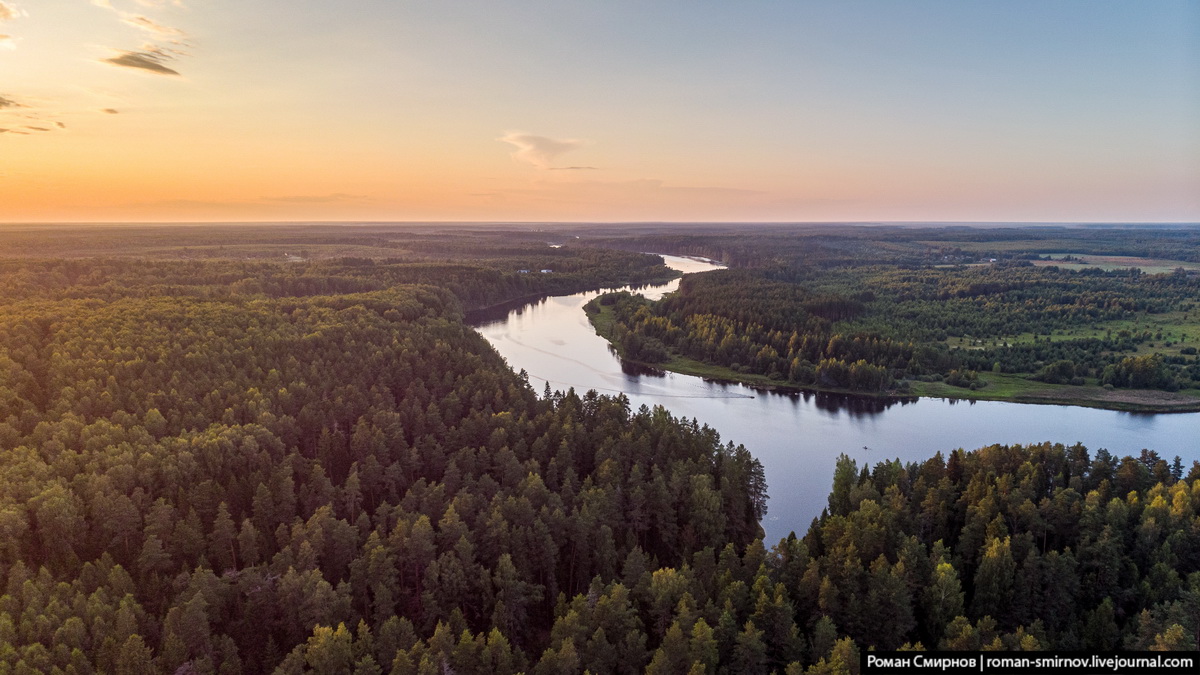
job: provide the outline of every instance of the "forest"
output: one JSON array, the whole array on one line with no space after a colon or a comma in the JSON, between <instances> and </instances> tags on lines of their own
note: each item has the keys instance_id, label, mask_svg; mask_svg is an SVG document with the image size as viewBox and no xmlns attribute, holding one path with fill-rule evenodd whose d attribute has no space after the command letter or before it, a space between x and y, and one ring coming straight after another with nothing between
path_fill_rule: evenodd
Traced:
<instances>
[{"instance_id":1,"label":"forest","mask_svg":"<svg viewBox=\"0 0 1200 675\"><path fill-rule=\"evenodd\" d=\"M813 245L804 258L791 258L786 246L767 234L741 242L733 268L685 278L678 292L652 303L628 294L597 299L588 310L595 324L626 358L678 370L773 385L873 393L982 396L1005 399L1039 396L1059 402L1118 407L1139 400L1144 409L1200 409L1200 305L1200 271L1179 268L1149 275L1136 268L1064 268L1018 250L979 263L963 264L954 231L936 246L921 240L926 261L918 265L912 239L886 240L878 236L854 248L854 261L820 256L831 244L831 236L818 234L797 238ZM1117 235L1108 233L1087 250L1110 250ZM706 237L697 235L677 250L717 252L695 244ZM1158 247L1132 240L1125 252L1158 251ZM1121 390L1155 390L1160 394L1122 395ZM664 236L660 250L670 249L671 237ZM989 245L1013 244L1011 240L997 240ZM709 236L714 246L722 237Z\"/></svg>"},{"instance_id":2,"label":"forest","mask_svg":"<svg viewBox=\"0 0 1200 675\"><path fill-rule=\"evenodd\" d=\"M322 234L301 261L208 257L78 255L0 260L0 673L110 673L854 673L864 649L1196 649L1200 636L1200 467L1154 454L1120 458L1076 445L997 446L945 454L932 447L925 463L839 461L824 515L781 542L762 541L767 488L760 462L707 427L595 392L536 392L463 322L465 309L536 293L666 278L657 257L584 247L502 246L465 234L439 243L453 259L319 255ZM758 277L769 291L760 308L764 334L803 322L858 320L870 300ZM777 298L801 301L798 312L776 311Z\"/></svg>"},{"instance_id":3,"label":"forest","mask_svg":"<svg viewBox=\"0 0 1200 675\"><path fill-rule=\"evenodd\" d=\"M1200 263L1200 232L1193 225L1078 225L1000 226L996 224L800 224L690 224L683 225L657 224L590 226L584 244L604 248L697 256L718 260L732 267L762 267L766 266L834 268L870 264L907 265L967 264L990 260L1033 260L1048 254L1117 255Z\"/></svg>"}]
</instances>

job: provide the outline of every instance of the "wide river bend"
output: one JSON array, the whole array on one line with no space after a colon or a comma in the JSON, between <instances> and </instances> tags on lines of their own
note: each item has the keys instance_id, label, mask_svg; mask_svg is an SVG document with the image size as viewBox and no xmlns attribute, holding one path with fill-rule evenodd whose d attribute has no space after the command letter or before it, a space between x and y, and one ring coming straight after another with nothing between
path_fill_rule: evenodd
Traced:
<instances>
[{"instance_id":1,"label":"wide river bend","mask_svg":"<svg viewBox=\"0 0 1200 675\"><path fill-rule=\"evenodd\" d=\"M626 394L635 410L642 405L662 405L676 416L699 421L718 430L723 440L745 445L764 465L770 499L764 525L768 545L794 531L801 535L826 504L836 458L843 452L857 460L860 466L895 458L914 462L958 448L972 449L994 443L1081 442L1091 450L1106 448L1115 455L1137 454L1146 447L1167 458L1182 456L1186 466L1200 457L1200 413L1144 414L1065 406L922 398L905 402L817 393L781 394L674 373L648 372L643 368L623 364L605 340L595 333L581 307L604 290L542 299L516 308L472 316L474 325L515 370L524 369L538 392L548 381L552 389ZM687 273L720 268L711 262L663 255L669 266ZM666 284L631 290L655 299L678 288L678 279Z\"/></svg>"}]
</instances>

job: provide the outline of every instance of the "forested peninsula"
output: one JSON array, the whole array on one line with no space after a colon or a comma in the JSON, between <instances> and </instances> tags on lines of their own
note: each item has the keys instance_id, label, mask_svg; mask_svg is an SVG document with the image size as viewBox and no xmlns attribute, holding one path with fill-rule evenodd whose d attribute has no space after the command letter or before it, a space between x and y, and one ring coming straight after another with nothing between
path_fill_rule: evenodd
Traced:
<instances>
[{"instance_id":1,"label":"forested peninsula","mask_svg":"<svg viewBox=\"0 0 1200 675\"><path fill-rule=\"evenodd\" d=\"M1195 649L1200 635L1200 467L1145 453L1124 459L1076 445L998 446L930 455L920 463L837 464L826 513L781 542L762 541L767 489L759 462L708 427L592 392L537 393L462 321L464 310L534 293L669 277L655 257L575 246L548 249L542 233L415 234L381 229L164 229L147 233L66 231L56 240L61 256L37 239L0 263L0 673L101 673L854 673L865 649Z\"/></svg>"},{"instance_id":2,"label":"forested peninsula","mask_svg":"<svg viewBox=\"0 0 1200 675\"><path fill-rule=\"evenodd\" d=\"M737 239L736 249L721 248L732 238L720 234L698 235L683 239L663 234L636 238L637 244L666 252L722 255L734 268L689 276L675 293L655 302L627 293L597 298L586 308L595 326L627 359L680 372L774 388L812 389L896 396L916 395L1083 405L1116 409L1171 412L1200 410L1200 265L1184 260L1200 242L1192 231L1107 231L1088 239L1068 230L1061 241L1046 241L1043 230L971 230L972 240L961 241L962 233L890 232L884 237L873 227L832 233L817 231L782 237L766 229ZM1156 238L1181 245L1174 261L1062 251L1163 252L1144 240Z\"/></svg>"}]
</instances>

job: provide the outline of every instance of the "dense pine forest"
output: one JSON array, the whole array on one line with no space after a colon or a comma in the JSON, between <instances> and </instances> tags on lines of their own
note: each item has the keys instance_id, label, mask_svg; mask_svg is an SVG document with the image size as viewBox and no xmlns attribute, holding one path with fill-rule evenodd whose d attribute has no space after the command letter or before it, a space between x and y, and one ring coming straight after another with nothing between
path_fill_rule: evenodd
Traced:
<instances>
[{"instance_id":1,"label":"dense pine forest","mask_svg":"<svg viewBox=\"0 0 1200 675\"><path fill-rule=\"evenodd\" d=\"M281 243L258 231L238 237L204 234L141 257L108 252L108 239L68 233L79 254L50 260L41 249L0 263L0 672L27 673L836 673L857 672L858 654L867 648L1024 649L1068 648L1195 649L1200 638L1200 468L1145 452L1134 458L1054 444L937 452L925 463L837 464L826 514L784 541L764 542L759 524L767 508L763 468L744 448L723 442L714 429L592 392L536 392L461 320L466 309L531 295L670 277L655 256L496 237L398 237L373 255L348 255L347 246L378 246L378 239L309 237ZM781 333L789 323L855 320L871 299L766 278L748 277L763 285L762 330ZM795 294L800 313L777 312L772 293Z\"/></svg>"}]
</instances>

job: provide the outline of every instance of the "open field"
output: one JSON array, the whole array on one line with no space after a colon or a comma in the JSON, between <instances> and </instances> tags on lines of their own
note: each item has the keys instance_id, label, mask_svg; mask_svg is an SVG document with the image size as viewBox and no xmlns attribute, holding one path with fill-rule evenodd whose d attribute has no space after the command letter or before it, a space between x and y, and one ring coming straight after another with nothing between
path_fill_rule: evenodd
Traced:
<instances>
[{"instance_id":1,"label":"open field","mask_svg":"<svg viewBox=\"0 0 1200 675\"><path fill-rule=\"evenodd\" d=\"M1075 254L1045 254L1045 259L1032 261L1035 266L1055 266L1065 269L1075 270L1100 269L1107 271L1135 268L1146 274L1160 274L1171 273L1180 268L1186 271L1200 272L1200 263L1165 259L1130 256ZM1069 260L1062 259L1069 256Z\"/></svg>"},{"instance_id":2,"label":"open field","mask_svg":"<svg viewBox=\"0 0 1200 675\"><path fill-rule=\"evenodd\" d=\"M1183 347L1200 348L1200 308L1187 311L1168 312L1159 314L1140 314L1133 318L1094 323L1055 331L1050 336L1025 333L996 338L978 339L969 336L948 338L945 343L952 348L977 349L989 346L1027 344L1039 340L1061 341L1091 338L1102 338L1125 331L1135 335L1150 331L1151 339L1140 344L1133 355L1141 355L1158 352L1167 355L1180 354Z\"/></svg>"},{"instance_id":3,"label":"open field","mask_svg":"<svg viewBox=\"0 0 1200 675\"><path fill-rule=\"evenodd\" d=\"M1171 392L1149 390L1107 389L1095 384L1094 380L1080 386L1050 384L1029 380L1019 375L1010 374L980 373L980 379L987 382L986 386L976 390L952 386L939 382L914 382L911 387L914 394L925 397L955 398L1072 405L1120 410L1170 412L1200 411L1200 390L1193 389Z\"/></svg>"}]
</instances>

